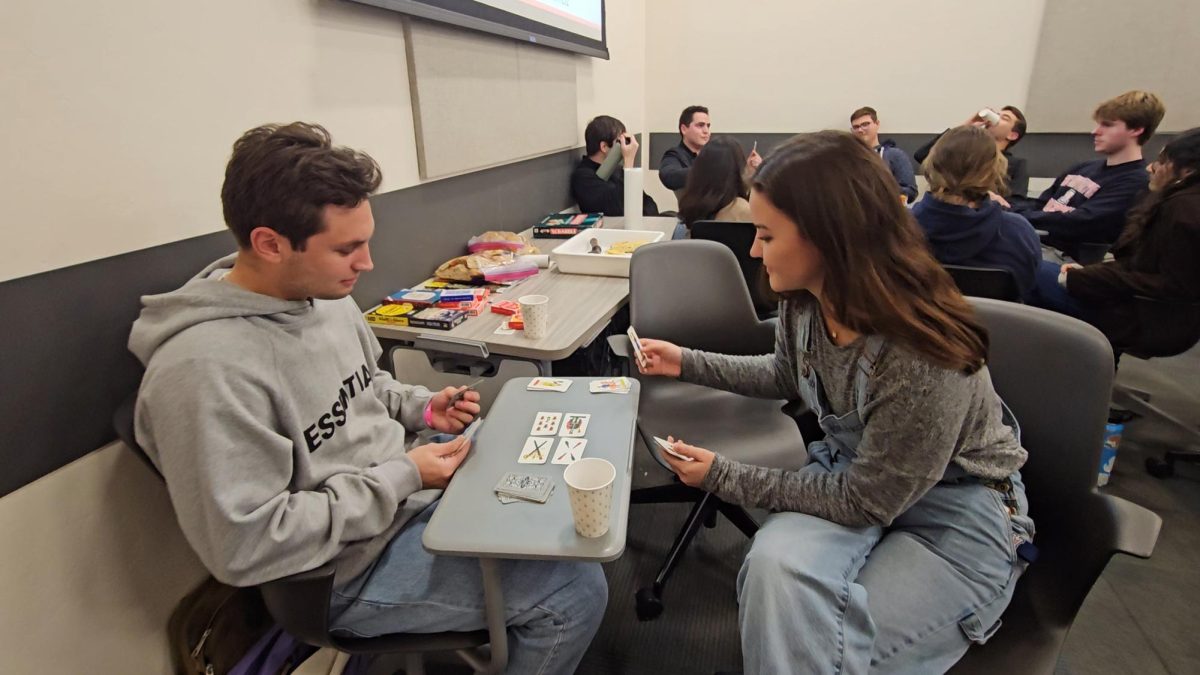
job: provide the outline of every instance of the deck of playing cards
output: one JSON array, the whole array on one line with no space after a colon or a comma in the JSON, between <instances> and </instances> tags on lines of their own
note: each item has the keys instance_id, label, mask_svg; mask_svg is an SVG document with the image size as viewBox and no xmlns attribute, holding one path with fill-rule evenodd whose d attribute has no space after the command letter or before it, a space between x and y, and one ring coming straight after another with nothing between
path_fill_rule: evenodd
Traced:
<instances>
[{"instance_id":1,"label":"deck of playing cards","mask_svg":"<svg viewBox=\"0 0 1200 675\"><path fill-rule=\"evenodd\" d=\"M527 386L527 391L547 391L566 392L572 384L572 380L561 378L538 377L532 379Z\"/></svg>"},{"instance_id":2,"label":"deck of playing cards","mask_svg":"<svg viewBox=\"0 0 1200 675\"><path fill-rule=\"evenodd\" d=\"M628 394L631 388L630 380L625 377L619 377L615 378L594 380L589 383L589 389L590 393L605 393Z\"/></svg>"},{"instance_id":3,"label":"deck of playing cards","mask_svg":"<svg viewBox=\"0 0 1200 675\"><path fill-rule=\"evenodd\" d=\"M513 501L520 500L538 503L545 503L554 490L554 484L549 477L508 472L500 480L494 489L498 499L503 503L509 503Z\"/></svg>"}]
</instances>

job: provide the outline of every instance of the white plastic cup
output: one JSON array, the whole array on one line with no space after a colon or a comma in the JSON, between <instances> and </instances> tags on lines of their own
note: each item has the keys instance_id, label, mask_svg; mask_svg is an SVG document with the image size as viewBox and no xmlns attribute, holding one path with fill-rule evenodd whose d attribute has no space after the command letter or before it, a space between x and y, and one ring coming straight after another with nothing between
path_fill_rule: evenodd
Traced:
<instances>
[{"instance_id":1,"label":"white plastic cup","mask_svg":"<svg viewBox=\"0 0 1200 675\"><path fill-rule=\"evenodd\" d=\"M549 314L548 307L549 297L542 295L525 295L518 299L523 319L524 327L523 332L526 337L534 339L544 338L549 332Z\"/></svg>"},{"instance_id":2,"label":"white plastic cup","mask_svg":"<svg viewBox=\"0 0 1200 675\"><path fill-rule=\"evenodd\" d=\"M601 537L609 531L613 484L617 473L613 464L604 459L592 457L580 459L568 465L564 472L576 532L584 537L592 538Z\"/></svg>"},{"instance_id":3,"label":"white plastic cup","mask_svg":"<svg viewBox=\"0 0 1200 675\"><path fill-rule=\"evenodd\" d=\"M990 108L986 108L979 111L978 117L982 119L987 127L994 126L1000 122L1000 115Z\"/></svg>"}]
</instances>

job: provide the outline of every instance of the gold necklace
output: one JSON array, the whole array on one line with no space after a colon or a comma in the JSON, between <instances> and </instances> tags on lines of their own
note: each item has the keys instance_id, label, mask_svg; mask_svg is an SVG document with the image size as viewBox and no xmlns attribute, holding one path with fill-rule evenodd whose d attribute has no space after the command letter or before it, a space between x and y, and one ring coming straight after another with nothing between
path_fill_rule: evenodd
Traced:
<instances>
[{"instance_id":1,"label":"gold necklace","mask_svg":"<svg viewBox=\"0 0 1200 675\"><path fill-rule=\"evenodd\" d=\"M837 331L832 322L826 314L822 312L823 319L827 332L829 335L831 340L836 341L838 336Z\"/></svg>"}]
</instances>

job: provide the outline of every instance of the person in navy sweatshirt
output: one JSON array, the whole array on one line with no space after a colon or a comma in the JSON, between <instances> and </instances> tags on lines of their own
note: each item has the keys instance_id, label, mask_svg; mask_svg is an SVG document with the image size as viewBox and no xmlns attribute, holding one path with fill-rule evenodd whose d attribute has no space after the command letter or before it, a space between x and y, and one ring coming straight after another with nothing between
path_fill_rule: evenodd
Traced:
<instances>
[{"instance_id":1,"label":"person in navy sweatshirt","mask_svg":"<svg viewBox=\"0 0 1200 675\"><path fill-rule=\"evenodd\" d=\"M1005 178L1008 163L986 130L975 126L961 126L946 131L931 149L922 167L931 189L911 210L924 231L935 258L944 264L1003 269L1012 273L1023 298L1034 286L1035 275L1041 258L1040 242L1034 229L1023 216L1005 211L988 196Z\"/></svg>"},{"instance_id":2,"label":"person in navy sweatshirt","mask_svg":"<svg viewBox=\"0 0 1200 675\"><path fill-rule=\"evenodd\" d=\"M1024 215L1035 228L1046 231L1045 243L1075 257L1078 245L1085 242L1114 243L1122 231L1127 213L1147 187L1148 180L1141 148L1153 134L1165 113L1165 106L1157 95L1143 91L1130 91L1100 104L1093 115L1096 125L1092 133L1094 148L1103 158L1076 164L1058 177L1053 184L1036 199L1012 197L1011 209Z\"/></svg>"},{"instance_id":3,"label":"person in navy sweatshirt","mask_svg":"<svg viewBox=\"0 0 1200 675\"><path fill-rule=\"evenodd\" d=\"M1033 304L1081 318L1099 328L1109 340L1116 353L1137 347L1148 334L1158 338L1179 333L1191 334L1199 317L1178 316L1179 320L1159 325L1145 325L1138 319L1138 297L1174 302L1200 302L1200 184L1200 126L1182 133L1167 144L1155 162L1150 165L1149 192L1131 212L1126 227L1113 250L1114 260L1083 266L1075 264L1057 265L1046 260L1040 264Z\"/></svg>"},{"instance_id":4,"label":"person in navy sweatshirt","mask_svg":"<svg viewBox=\"0 0 1200 675\"><path fill-rule=\"evenodd\" d=\"M851 129L855 136L874 152L880 156L896 180L907 203L913 202L918 194L914 166L909 156L892 141L880 142L879 135L880 128L877 111L870 107L863 107L851 113Z\"/></svg>"}]
</instances>

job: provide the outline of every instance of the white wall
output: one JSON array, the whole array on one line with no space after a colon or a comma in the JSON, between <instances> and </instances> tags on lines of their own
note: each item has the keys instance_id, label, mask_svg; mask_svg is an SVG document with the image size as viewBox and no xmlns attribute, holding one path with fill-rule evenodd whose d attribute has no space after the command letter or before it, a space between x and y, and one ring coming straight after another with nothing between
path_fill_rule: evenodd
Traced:
<instances>
[{"instance_id":1,"label":"white wall","mask_svg":"<svg viewBox=\"0 0 1200 675\"><path fill-rule=\"evenodd\" d=\"M1003 4L937 0L918 2L844 2L837 0L776 0L745 2L718 0L655 0L647 3L647 116L651 131L674 131L680 111L692 103L710 107L715 132L794 132L827 128L849 128L848 114L866 104L878 109L885 132L934 132L961 121L984 105L1025 104L1045 0L1012 0Z\"/></svg>"},{"instance_id":2,"label":"white wall","mask_svg":"<svg viewBox=\"0 0 1200 675\"><path fill-rule=\"evenodd\" d=\"M326 0L210 0L204 4L130 0L114 3L49 3L38 0L5 0L0 6L0 88L4 93L4 132L0 139L0 196L6 209L0 259L0 281L221 230L219 189L230 146L242 131L266 121L313 120L327 125L338 143L368 150L384 167L384 191L419 183L400 16L385 11ZM0 499L0 673L167 674L165 622L174 604L205 574L179 531L163 485L120 444L110 444ZM638 132L644 125L645 53L644 0L608 0L611 61L577 57L579 145L584 123L597 113L616 114Z\"/></svg>"},{"instance_id":3,"label":"white wall","mask_svg":"<svg viewBox=\"0 0 1200 675\"><path fill-rule=\"evenodd\" d=\"M44 673L91 673L101 675L170 673L165 634L166 619L177 601L206 574L180 533L163 484L120 443L114 443L10 494L0 500L0 541L4 542L0 566L0 672L13 675Z\"/></svg>"},{"instance_id":4,"label":"white wall","mask_svg":"<svg viewBox=\"0 0 1200 675\"><path fill-rule=\"evenodd\" d=\"M383 192L419 183L400 14L331 0L213 0L197 3L127 0L117 3L72 3L7 0L0 6L0 90L5 91L5 132L0 138L0 198L6 206L5 246L0 248L0 281L221 230L219 186L231 143L246 129L268 121L316 120L330 129L336 142L368 151L384 168ZM621 116L635 130L644 120L644 0L609 0L611 62L578 56L579 112L584 121L600 110Z\"/></svg>"},{"instance_id":5,"label":"white wall","mask_svg":"<svg viewBox=\"0 0 1200 675\"><path fill-rule=\"evenodd\" d=\"M1134 88L1155 92L1164 100L1167 110L1160 131L1181 131L1200 124L1200 86L1196 77L1200 69L1200 51L1194 46L1200 26L1200 4L1194 0L1158 0L1136 4L1125 0L1046 0L1045 25L1037 49L1038 68L1031 83L1028 114L1043 132L1088 132L1094 127L1091 117L1097 103ZM1080 21L1080 17L1096 17L1095 21Z\"/></svg>"}]
</instances>

